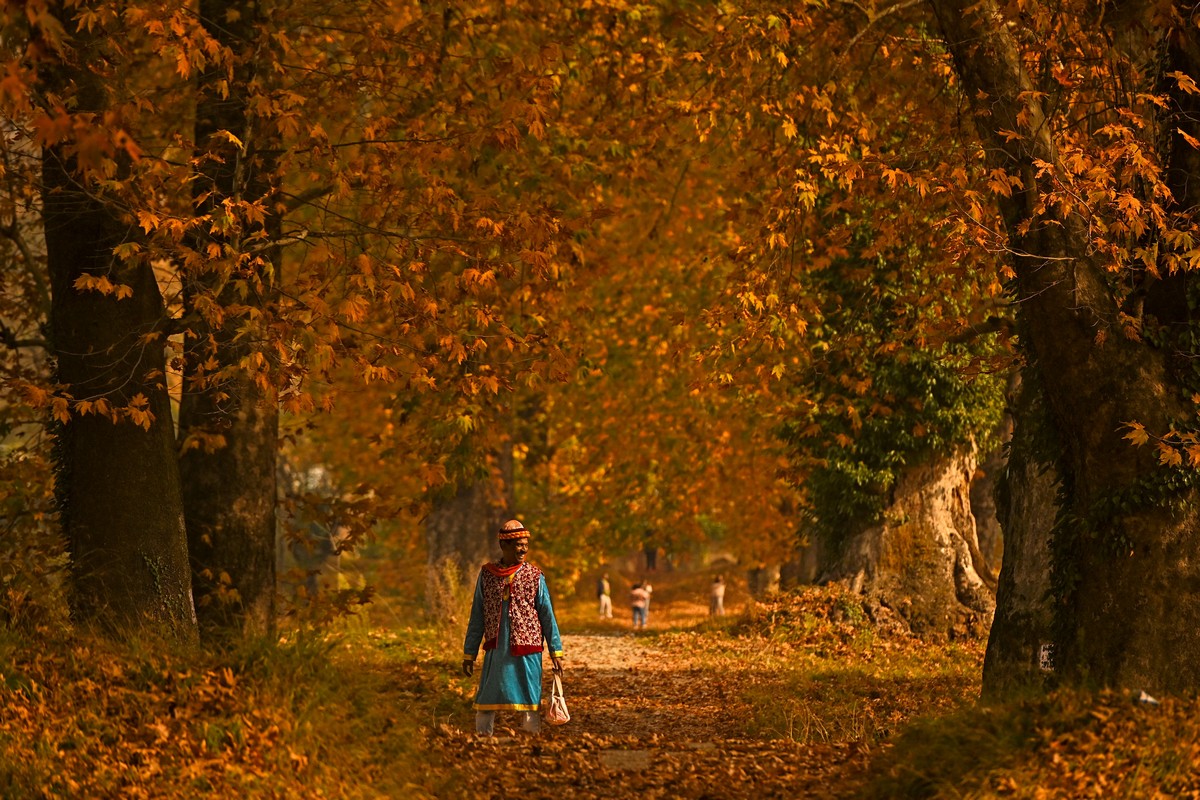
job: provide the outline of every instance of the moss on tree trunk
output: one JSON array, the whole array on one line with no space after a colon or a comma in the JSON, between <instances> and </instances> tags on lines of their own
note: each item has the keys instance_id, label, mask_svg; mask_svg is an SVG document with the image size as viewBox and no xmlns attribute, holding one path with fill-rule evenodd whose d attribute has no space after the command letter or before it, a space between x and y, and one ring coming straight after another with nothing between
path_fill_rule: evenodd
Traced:
<instances>
[{"instance_id":1,"label":"moss on tree trunk","mask_svg":"<svg viewBox=\"0 0 1200 800\"><path fill-rule=\"evenodd\" d=\"M969 495L976 462L970 448L962 447L907 469L898 481L882 520L851 536L823 570L822 580L842 580L866 596L875 616L896 616L916 634L936 639L981 634L987 629L995 605L992 595L976 566L981 563Z\"/></svg>"}]
</instances>

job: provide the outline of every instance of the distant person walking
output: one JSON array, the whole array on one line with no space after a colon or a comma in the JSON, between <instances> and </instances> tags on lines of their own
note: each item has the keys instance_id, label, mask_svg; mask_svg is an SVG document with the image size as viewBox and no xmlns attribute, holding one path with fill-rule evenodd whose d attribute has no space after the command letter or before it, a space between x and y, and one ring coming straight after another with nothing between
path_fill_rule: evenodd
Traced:
<instances>
[{"instance_id":1,"label":"distant person walking","mask_svg":"<svg viewBox=\"0 0 1200 800\"><path fill-rule=\"evenodd\" d=\"M717 575L712 582L710 593L710 616L724 616L725 612L724 607L724 598L726 586L722 575Z\"/></svg>"},{"instance_id":2,"label":"distant person walking","mask_svg":"<svg viewBox=\"0 0 1200 800\"><path fill-rule=\"evenodd\" d=\"M641 583L637 583L632 587L631 594L632 618L634 629L645 628L647 620L646 608L649 600L649 596Z\"/></svg>"},{"instance_id":3,"label":"distant person walking","mask_svg":"<svg viewBox=\"0 0 1200 800\"><path fill-rule=\"evenodd\" d=\"M648 541L643 544L643 551L645 558L647 571L656 571L657 565L658 546Z\"/></svg>"},{"instance_id":4,"label":"distant person walking","mask_svg":"<svg viewBox=\"0 0 1200 800\"><path fill-rule=\"evenodd\" d=\"M644 622L648 622L649 614L653 592L653 587L649 582L643 579L641 586L645 593L646 597L644 612Z\"/></svg>"},{"instance_id":5,"label":"distant person walking","mask_svg":"<svg viewBox=\"0 0 1200 800\"><path fill-rule=\"evenodd\" d=\"M544 644L548 643L553 671L561 675L563 647L545 578L539 568L526 561L529 544L529 532L519 520L509 520L499 529L498 537L502 556L499 562L484 564L477 581L464 645L463 674L473 676L476 657L481 644L484 652L480 683L474 704L477 734L493 736L496 711L513 711L521 713L523 730L532 733L539 733L541 720L538 713L542 691Z\"/></svg>"},{"instance_id":6,"label":"distant person walking","mask_svg":"<svg viewBox=\"0 0 1200 800\"><path fill-rule=\"evenodd\" d=\"M602 619L612 619L611 585L607 573L603 573L598 580L597 585L597 592L599 607L599 617Z\"/></svg>"}]
</instances>

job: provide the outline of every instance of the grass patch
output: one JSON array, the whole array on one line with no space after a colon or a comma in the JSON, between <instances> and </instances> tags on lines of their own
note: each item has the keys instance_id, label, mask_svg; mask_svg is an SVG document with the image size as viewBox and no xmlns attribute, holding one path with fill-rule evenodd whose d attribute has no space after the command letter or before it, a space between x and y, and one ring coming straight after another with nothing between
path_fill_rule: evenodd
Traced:
<instances>
[{"instance_id":1,"label":"grass patch","mask_svg":"<svg viewBox=\"0 0 1200 800\"><path fill-rule=\"evenodd\" d=\"M887 741L912 721L924 715L951 713L973 703L978 694L984 642L978 641L932 645L897 630L876 627L866 615L858 598L835 585L782 595L752 607L736 618L701 623L684 635L689 641L667 641L668 647L689 647L714 674L727 676L741 706L744 734L752 738L785 739L804 744L847 744L874 745Z\"/></svg>"},{"instance_id":2,"label":"grass patch","mask_svg":"<svg viewBox=\"0 0 1200 800\"><path fill-rule=\"evenodd\" d=\"M786 738L802 744L858 743L871 745L886 741L916 717L946 708L956 708L971 700L979 682L970 670L974 665L972 658L964 675L957 662L931 665L925 660L895 659L876 669L838 663L791 662L778 667L779 678L748 692L746 698L757 711L746 727L748 734L765 738Z\"/></svg>"}]
</instances>

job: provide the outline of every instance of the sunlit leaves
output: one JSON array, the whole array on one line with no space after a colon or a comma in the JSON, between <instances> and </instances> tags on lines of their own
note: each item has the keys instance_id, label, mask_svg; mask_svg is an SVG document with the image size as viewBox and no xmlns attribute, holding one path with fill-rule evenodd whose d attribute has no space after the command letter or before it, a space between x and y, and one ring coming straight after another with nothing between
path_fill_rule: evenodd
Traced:
<instances>
[{"instance_id":1,"label":"sunlit leaves","mask_svg":"<svg viewBox=\"0 0 1200 800\"><path fill-rule=\"evenodd\" d=\"M125 284L114 284L106 275L96 275L82 274L75 280L73 287L80 291L92 291L105 295L111 295L119 300L131 297L133 293L132 287Z\"/></svg>"}]
</instances>

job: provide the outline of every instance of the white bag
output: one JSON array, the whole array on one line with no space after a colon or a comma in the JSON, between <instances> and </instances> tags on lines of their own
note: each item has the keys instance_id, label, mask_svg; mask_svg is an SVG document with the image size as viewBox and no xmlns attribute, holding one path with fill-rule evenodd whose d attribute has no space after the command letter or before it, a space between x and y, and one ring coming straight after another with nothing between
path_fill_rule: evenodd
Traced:
<instances>
[{"instance_id":1,"label":"white bag","mask_svg":"<svg viewBox=\"0 0 1200 800\"><path fill-rule=\"evenodd\" d=\"M556 673L553 679L550 701L545 716L546 722L552 725L560 725L571 721L564 695L561 677Z\"/></svg>"}]
</instances>

